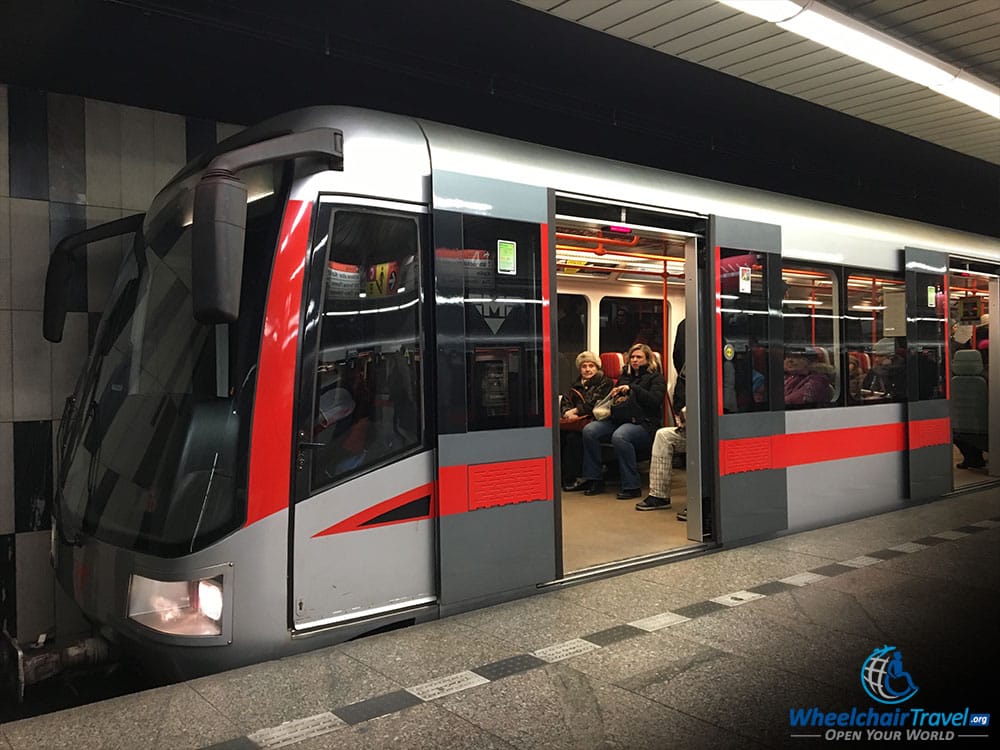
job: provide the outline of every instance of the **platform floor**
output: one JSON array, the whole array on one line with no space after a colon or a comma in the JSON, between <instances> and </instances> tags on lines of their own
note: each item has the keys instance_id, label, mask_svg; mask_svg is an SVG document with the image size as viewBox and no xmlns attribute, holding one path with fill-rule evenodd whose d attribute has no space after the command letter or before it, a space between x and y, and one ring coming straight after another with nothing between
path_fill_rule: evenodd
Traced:
<instances>
[{"instance_id":1,"label":"platform floor","mask_svg":"<svg viewBox=\"0 0 1000 750\"><path fill-rule=\"evenodd\" d=\"M991 727L923 730L955 731L954 741L985 748L998 733L1000 651L1000 489L994 487L887 514L546 592L537 596L302 655L0 726L0 750L71 748L131 749L376 748L714 748L805 747L821 743L825 728L792 728L790 711L817 707L824 712L895 711L869 697L862 688L861 667L876 647L895 646L918 692L900 710L990 713Z\"/></svg>"}]
</instances>

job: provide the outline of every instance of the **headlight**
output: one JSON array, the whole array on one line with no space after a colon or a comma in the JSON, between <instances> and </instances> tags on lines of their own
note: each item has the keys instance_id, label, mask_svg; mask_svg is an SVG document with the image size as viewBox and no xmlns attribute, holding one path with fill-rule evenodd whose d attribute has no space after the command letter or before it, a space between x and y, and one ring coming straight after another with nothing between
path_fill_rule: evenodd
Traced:
<instances>
[{"instance_id":1,"label":"headlight","mask_svg":"<svg viewBox=\"0 0 1000 750\"><path fill-rule=\"evenodd\" d=\"M189 581L160 581L133 574L130 581L128 617L138 623L157 631L174 635L205 636L222 635L221 623L223 612L223 576Z\"/></svg>"}]
</instances>

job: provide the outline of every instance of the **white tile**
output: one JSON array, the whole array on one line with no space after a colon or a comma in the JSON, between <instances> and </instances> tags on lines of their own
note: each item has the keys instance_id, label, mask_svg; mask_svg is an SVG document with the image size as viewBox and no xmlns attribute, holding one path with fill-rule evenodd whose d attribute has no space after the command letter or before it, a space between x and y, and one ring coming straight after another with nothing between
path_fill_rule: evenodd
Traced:
<instances>
[{"instance_id":1,"label":"white tile","mask_svg":"<svg viewBox=\"0 0 1000 750\"><path fill-rule=\"evenodd\" d=\"M9 196L9 141L8 130L9 110L7 88L4 84L0 84L0 196Z\"/></svg>"},{"instance_id":2,"label":"white tile","mask_svg":"<svg viewBox=\"0 0 1000 750\"><path fill-rule=\"evenodd\" d=\"M346 725L344 721L330 712L324 712L316 715L284 722L278 726L259 730L246 737L263 750L275 750L327 734Z\"/></svg>"},{"instance_id":3,"label":"white tile","mask_svg":"<svg viewBox=\"0 0 1000 750\"><path fill-rule=\"evenodd\" d=\"M971 524L969 525L984 528L994 528L1000 526L1000 522L989 519L985 519Z\"/></svg>"},{"instance_id":4,"label":"white tile","mask_svg":"<svg viewBox=\"0 0 1000 750\"><path fill-rule=\"evenodd\" d=\"M85 102L85 111L87 194L87 205L92 206L100 206L118 208L122 207L122 183L121 106L116 104L88 99Z\"/></svg>"},{"instance_id":5,"label":"white tile","mask_svg":"<svg viewBox=\"0 0 1000 750\"><path fill-rule=\"evenodd\" d=\"M13 356L12 333L12 315L9 311L0 309L0 421L10 421L14 420L13 399Z\"/></svg>"},{"instance_id":6,"label":"white tile","mask_svg":"<svg viewBox=\"0 0 1000 750\"><path fill-rule=\"evenodd\" d=\"M809 572L805 572L781 579L780 582L801 587L829 578L821 574Z\"/></svg>"},{"instance_id":7,"label":"white tile","mask_svg":"<svg viewBox=\"0 0 1000 750\"><path fill-rule=\"evenodd\" d=\"M414 687L406 688L408 692L425 701L429 701L487 683L490 680L470 671L465 671L445 676Z\"/></svg>"},{"instance_id":8,"label":"white tile","mask_svg":"<svg viewBox=\"0 0 1000 750\"><path fill-rule=\"evenodd\" d=\"M533 655L540 659L550 663L554 663L586 653L601 648L597 644L581 639L572 639L572 640L550 646L534 651Z\"/></svg>"},{"instance_id":9,"label":"white tile","mask_svg":"<svg viewBox=\"0 0 1000 750\"><path fill-rule=\"evenodd\" d=\"M186 163L186 119L179 115L160 112L155 112L153 125L155 149L154 176L155 188L158 192Z\"/></svg>"},{"instance_id":10,"label":"white tile","mask_svg":"<svg viewBox=\"0 0 1000 750\"><path fill-rule=\"evenodd\" d=\"M932 534L933 537L951 540L955 540L969 535L969 533L955 530L946 530Z\"/></svg>"},{"instance_id":11,"label":"white tile","mask_svg":"<svg viewBox=\"0 0 1000 750\"><path fill-rule=\"evenodd\" d=\"M154 123L154 113L150 110L126 106L122 110L122 152L121 171L122 207L138 211L146 210L155 194L156 185Z\"/></svg>"},{"instance_id":12,"label":"white tile","mask_svg":"<svg viewBox=\"0 0 1000 750\"><path fill-rule=\"evenodd\" d=\"M11 309L41 311L43 306L44 285L50 251L49 222L49 202L21 199L10 199L11 296Z\"/></svg>"},{"instance_id":13,"label":"white tile","mask_svg":"<svg viewBox=\"0 0 1000 750\"><path fill-rule=\"evenodd\" d=\"M10 242L10 199L5 197L0 197L0 309L9 310L12 305L11 247Z\"/></svg>"},{"instance_id":14,"label":"white tile","mask_svg":"<svg viewBox=\"0 0 1000 750\"><path fill-rule=\"evenodd\" d=\"M13 422L0 422L0 535L14 533L15 529L14 512L13 451Z\"/></svg>"},{"instance_id":15,"label":"white tile","mask_svg":"<svg viewBox=\"0 0 1000 750\"><path fill-rule=\"evenodd\" d=\"M53 634L55 626L54 607L54 574L49 561L50 531L42 531L21 533L16 536L15 551L15 575L17 618L17 639L23 644L34 643L41 633Z\"/></svg>"},{"instance_id":16,"label":"white tile","mask_svg":"<svg viewBox=\"0 0 1000 750\"><path fill-rule=\"evenodd\" d=\"M927 545L924 545L913 542L909 542L891 547L889 549L909 554L921 551L927 549Z\"/></svg>"},{"instance_id":17,"label":"white tile","mask_svg":"<svg viewBox=\"0 0 1000 750\"><path fill-rule=\"evenodd\" d=\"M669 611L655 615L628 623L629 625L649 632L653 632L685 622L690 620L691 618Z\"/></svg>"},{"instance_id":18,"label":"white tile","mask_svg":"<svg viewBox=\"0 0 1000 750\"><path fill-rule=\"evenodd\" d=\"M52 418L51 371L51 344L41 336L42 313L13 311L12 316L13 384L13 415L15 420L43 420Z\"/></svg>"},{"instance_id":19,"label":"white tile","mask_svg":"<svg viewBox=\"0 0 1000 750\"><path fill-rule=\"evenodd\" d=\"M728 607L735 607L753 601L764 598L763 594L756 593L744 590L733 592L710 599L710 601L721 604Z\"/></svg>"},{"instance_id":20,"label":"white tile","mask_svg":"<svg viewBox=\"0 0 1000 750\"><path fill-rule=\"evenodd\" d=\"M52 394L53 416L61 415L66 398L74 392L77 379L84 366L88 352L88 313L67 312L62 342L51 347L52 357Z\"/></svg>"},{"instance_id":21,"label":"white tile","mask_svg":"<svg viewBox=\"0 0 1000 750\"><path fill-rule=\"evenodd\" d=\"M865 567L883 562L880 559L863 555L849 560L838 562L842 565L857 568Z\"/></svg>"}]
</instances>

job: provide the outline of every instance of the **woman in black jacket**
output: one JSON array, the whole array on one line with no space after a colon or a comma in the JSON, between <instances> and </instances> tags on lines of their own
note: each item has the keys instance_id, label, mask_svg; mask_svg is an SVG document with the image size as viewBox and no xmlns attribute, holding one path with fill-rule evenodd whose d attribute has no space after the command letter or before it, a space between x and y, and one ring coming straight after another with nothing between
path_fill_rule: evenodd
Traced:
<instances>
[{"instance_id":1,"label":"woman in black jacket","mask_svg":"<svg viewBox=\"0 0 1000 750\"><path fill-rule=\"evenodd\" d=\"M562 485L564 489L570 490L582 472L582 429L592 419L593 407L601 400L607 396L614 384L601 370L599 360L593 352L583 351L576 358L576 365L579 371L579 375L561 401L560 437L561 445L561 467Z\"/></svg>"},{"instance_id":2,"label":"woman in black jacket","mask_svg":"<svg viewBox=\"0 0 1000 750\"><path fill-rule=\"evenodd\" d=\"M638 498L641 494L641 480L637 468L637 454L649 453L656 430L661 426L666 390L666 384L651 350L647 344L634 344L628 351L628 366L611 392L615 400L610 419L592 422L583 429L583 480L575 484L570 490L583 490L585 495L595 495L604 492L601 457L601 442L610 437L619 465L621 484L617 499Z\"/></svg>"}]
</instances>

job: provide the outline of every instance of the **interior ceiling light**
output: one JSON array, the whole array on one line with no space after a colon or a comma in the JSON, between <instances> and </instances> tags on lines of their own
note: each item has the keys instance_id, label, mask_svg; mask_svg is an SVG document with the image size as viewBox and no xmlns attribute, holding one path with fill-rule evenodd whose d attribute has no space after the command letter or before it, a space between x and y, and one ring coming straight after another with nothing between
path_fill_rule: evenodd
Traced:
<instances>
[{"instance_id":1,"label":"interior ceiling light","mask_svg":"<svg viewBox=\"0 0 1000 750\"><path fill-rule=\"evenodd\" d=\"M778 25L782 28L947 96L1000 120L1000 89L870 27L813 0L718 0L723 4Z\"/></svg>"}]
</instances>

